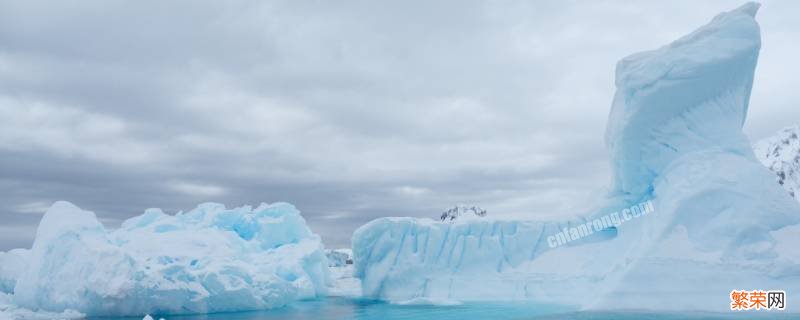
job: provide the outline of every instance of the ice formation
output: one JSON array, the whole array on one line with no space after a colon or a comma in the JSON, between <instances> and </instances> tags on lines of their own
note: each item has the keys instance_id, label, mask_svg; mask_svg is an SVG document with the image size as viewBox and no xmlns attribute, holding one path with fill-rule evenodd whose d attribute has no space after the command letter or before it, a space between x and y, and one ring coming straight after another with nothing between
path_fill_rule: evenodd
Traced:
<instances>
[{"instance_id":1,"label":"ice formation","mask_svg":"<svg viewBox=\"0 0 800 320\"><path fill-rule=\"evenodd\" d=\"M0 252L0 293L12 293L16 284L16 280L24 270L26 266L26 263L29 250L23 249L14 249L7 252Z\"/></svg>"},{"instance_id":2,"label":"ice formation","mask_svg":"<svg viewBox=\"0 0 800 320\"><path fill-rule=\"evenodd\" d=\"M66 310L62 312L57 312L35 311L17 306L12 303L12 295L4 293L0 293L0 320L17 320L56 319L60 320L73 319L84 319L86 315L73 310Z\"/></svg>"},{"instance_id":3,"label":"ice formation","mask_svg":"<svg viewBox=\"0 0 800 320\"><path fill-rule=\"evenodd\" d=\"M777 182L785 188L796 200L800 201L800 126L794 126L785 128L774 136L763 140L757 143L754 147L755 153L759 160L775 174Z\"/></svg>"},{"instance_id":4,"label":"ice formation","mask_svg":"<svg viewBox=\"0 0 800 320\"><path fill-rule=\"evenodd\" d=\"M18 307L55 312L71 309L90 315L128 315L205 313L262 309L280 306L297 299L312 298L325 293L330 281L327 264L320 238L307 227L304 220L293 206L285 203L263 204L254 209L248 206L228 210L221 204L206 203L189 212L168 215L157 209L149 209L143 214L125 221L118 230L106 230L92 212L82 210L67 202L57 202L47 212L40 223L32 249L24 255L24 270L7 273L17 278L2 280L6 284L15 282L12 300Z\"/></svg>"},{"instance_id":5,"label":"ice formation","mask_svg":"<svg viewBox=\"0 0 800 320\"><path fill-rule=\"evenodd\" d=\"M774 176L759 163L741 129L745 120L760 44L760 29L754 18L760 5L750 2L734 10L717 15L710 23L662 48L627 56L617 64L615 93L605 137L613 171L613 187L606 202L595 211L564 221L505 221L484 219L443 223L428 219L386 218L375 220L358 229L352 237L356 270L365 296L396 301L424 299L489 300L527 299L594 309L633 308L711 310L728 310L731 290L778 289L800 293L800 252L797 248L800 217L800 208L774 181ZM546 242L549 236L649 199L654 204L655 213L607 229L554 249Z\"/></svg>"},{"instance_id":6,"label":"ice formation","mask_svg":"<svg viewBox=\"0 0 800 320\"><path fill-rule=\"evenodd\" d=\"M353 297L361 297L361 291L360 280L354 277L354 267L352 263L352 250L348 248L342 248L327 251L331 276L332 280L331 285L328 289L328 296Z\"/></svg>"}]
</instances>

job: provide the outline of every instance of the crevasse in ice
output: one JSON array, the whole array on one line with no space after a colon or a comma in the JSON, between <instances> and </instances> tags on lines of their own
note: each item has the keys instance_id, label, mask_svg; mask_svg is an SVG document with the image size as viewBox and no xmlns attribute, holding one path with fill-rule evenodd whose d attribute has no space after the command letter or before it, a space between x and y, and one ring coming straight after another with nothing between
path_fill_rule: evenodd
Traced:
<instances>
[{"instance_id":1,"label":"crevasse in ice","mask_svg":"<svg viewBox=\"0 0 800 320\"><path fill-rule=\"evenodd\" d=\"M375 220L358 229L353 236L354 259L364 295L379 299L399 301L423 298L467 300L533 300L599 309L630 308L713 310L729 310L730 290L770 290L800 291L800 238L800 208L774 181L772 174L758 162L742 129L748 110L749 98L760 46L760 29L754 18L760 5L748 3L732 11L721 13L705 26L661 48L628 56L617 64L615 93L605 138L613 171L613 186L606 203L590 213L561 221L506 221L487 219L441 223L429 219L387 218ZM650 199L656 212L553 249L548 240L550 235Z\"/></svg>"}]
</instances>

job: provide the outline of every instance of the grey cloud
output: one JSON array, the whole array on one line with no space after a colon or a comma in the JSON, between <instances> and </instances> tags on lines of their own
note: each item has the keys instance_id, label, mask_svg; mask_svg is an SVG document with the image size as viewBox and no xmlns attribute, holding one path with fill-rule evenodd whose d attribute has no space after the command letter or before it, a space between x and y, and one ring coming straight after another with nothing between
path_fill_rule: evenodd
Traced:
<instances>
[{"instance_id":1,"label":"grey cloud","mask_svg":"<svg viewBox=\"0 0 800 320\"><path fill-rule=\"evenodd\" d=\"M330 247L347 246L353 229L380 216L403 215L435 217L444 208L460 202L482 205L493 215L538 218L580 213L602 197L610 176L602 139L613 89L614 63L625 55L659 46L705 22L716 13L740 5L740 1L672 2L575 1L499 2L474 1L406 2L233 1L225 2L29 1L0 3L0 232L0 249L30 245L40 213L31 212L42 204L63 199L95 212L111 227L151 206L171 212L190 209L200 202L213 201L233 206L281 201L294 203ZM765 39L746 131L758 139L782 126L800 122L792 78L797 72L797 3L767 1L759 14Z\"/></svg>"}]
</instances>

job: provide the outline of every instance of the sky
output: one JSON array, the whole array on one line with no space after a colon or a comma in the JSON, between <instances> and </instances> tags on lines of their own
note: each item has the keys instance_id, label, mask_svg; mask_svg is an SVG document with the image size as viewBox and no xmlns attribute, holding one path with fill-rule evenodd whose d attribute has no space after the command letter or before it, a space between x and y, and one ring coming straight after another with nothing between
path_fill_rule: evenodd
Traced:
<instances>
[{"instance_id":1,"label":"sky","mask_svg":"<svg viewBox=\"0 0 800 320\"><path fill-rule=\"evenodd\" d=\"M348 247L353 229L382 216L437 217L445 209L459 203L482 206L490 216L541 219L582 213L601 199L609 188L610 170L603 137L614 89L615 62L631 53L658 48L706 23L717 13L738 7L743 1L267 1L0 1L0 250L31 246L40 217L55 200L66 200L94 212L109 229L153 206L172 214L208 201L234 206L284 201L295 205L329 248ZM745 132L754 142L800 121L800 97L795 76L800 73L800 1L765 1L758 15L763 41Z\"/></svg>"}]
</instances>

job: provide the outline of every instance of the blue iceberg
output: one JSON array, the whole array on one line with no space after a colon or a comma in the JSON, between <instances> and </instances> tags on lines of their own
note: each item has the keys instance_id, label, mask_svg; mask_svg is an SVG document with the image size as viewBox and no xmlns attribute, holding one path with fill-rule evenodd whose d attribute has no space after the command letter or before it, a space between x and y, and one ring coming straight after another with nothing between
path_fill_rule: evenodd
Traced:
<instances>
[{"instance_id":1,"label":"blue iceberg","mask_svg":"<svg viewBox=\"0 0 800 320\"><path fill-rule=\"evenodd\" d=\"M209 313L265 309L282 306L297 299L312 298L325 294L330 281L328 267L320 237L311 232L297 210L291 205L285 203L228 209L220 204L206 203L189 212L167 215L157 209L149 209L144 214L125 221L119 229L107 230L93 214L64 201L54 204L42 218L32 249L16 256L24 257L22 269L7 273L6 279L0 279L5 289L13 282L12 303L21 308L54 312L72 310L88 315L125 315Z\"/></svg>"},{"instance_id":2,"label":"blue iceberg","mask_svg":"<svg viewBox=\"0 0 800 320\"><path fill-rule=\"evenodd\" d=\"M661 48L627 56L616 65L616 88L605 138L613 171L613 186L604 204L595 211L559 221L508 221L488 219L447 222L408 218L385 218L372 221L354 232L352 241L356 270L365 296L392 301L413 301L423 299L468 300L527 300L570 305L584 309L729 310L731 290L781 290L800 293L800 253L797 235L800 231L800 206L776 183L773 175L757 160L743 131L760 45L760 29L754 18L760 5L748 3L732 11L721 13L705 26ZM632 219L618 219L646 202L655 212ZM594 232L590 227L609 216L618 220ZM553 246L556 236L570 239Z\"/></svg>"}]
</instances>

